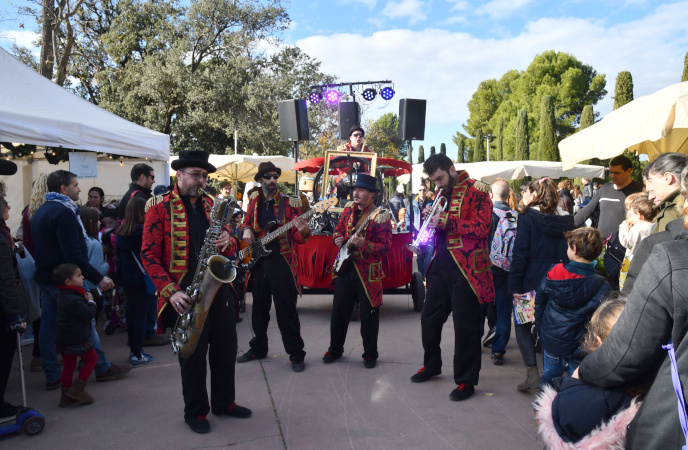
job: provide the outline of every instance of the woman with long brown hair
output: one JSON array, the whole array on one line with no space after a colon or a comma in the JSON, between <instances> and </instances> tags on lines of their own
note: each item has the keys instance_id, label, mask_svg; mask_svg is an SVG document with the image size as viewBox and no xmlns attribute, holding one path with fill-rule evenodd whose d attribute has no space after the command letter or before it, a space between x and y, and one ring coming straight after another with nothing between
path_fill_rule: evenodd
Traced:
<instances>
[{"instance_id":1,"label":"woman with long brown hair","mask_svg":"<svg viewBox=\"0 0 688 450\"><path fill-rule=\"evenodd\" d=\"M558 207L559 199L556 186L552 180L547 177L529 182L523 194L523 209L518 219L516 236L513 249L513 256L507 289L514 299L525 298L528 293L537 289L541 280L553 264L561 262L568 263L567 244L564 232L574 230L573 217ZM535 339L531 331L533 323L515 325L517 343L527 369L526 380L517 386L520 391L539 388L540 379L535 354Z\"/></svg>"}]
</instances>

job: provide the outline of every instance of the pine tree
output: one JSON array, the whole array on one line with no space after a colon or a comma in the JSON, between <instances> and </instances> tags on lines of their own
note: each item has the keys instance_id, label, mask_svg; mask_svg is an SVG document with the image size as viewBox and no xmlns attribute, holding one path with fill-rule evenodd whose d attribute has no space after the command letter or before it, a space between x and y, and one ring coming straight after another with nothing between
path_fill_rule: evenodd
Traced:
<instances>
[{"instance_id":1,"label":"pine tree","mask_svg":"<svg viewBox=\"0 0 688 450\"><path fill-rule=\"evenodd\" d=\"M434 155L436 154L436 150L434 146L431 146L430 149L430 155Z\"/></svg>"},{"instance_id":2,"label":"pine tree","mask_svg":"<svg viewBox=\"0 0 688 450\"><path fill-rule=\"evenodd\" d=\"M503 117L500 117L497 140L497 161L502 161L504 156L503 149L503 132L504 122Z\"/></svg>"},{"instance_id":3,"label":"pine tree","mask_svg":"<svg viewBox=\"0 0 688 450\"><path fill-rule=\"evenodd\" d=\"M464 163L465 161L465 154L466 150L465 137L462 135L460 135L459 140L457 146L458 146L457 163Z\"/></svg>"},{"instance_id":4,"label":"pine tree","mask_svg":"<svg viewBox=\"0 0 688 450\"><path fill-rule=\"evenodd\" d=\"M687 52L684 59L684 66L683 73L681 78L681 82L683 82L688 81L688 52Z\"/></svg>"},{"instance_id":5,"label":"pine tree","mask_svg":"<svg viewBox=\"0 0 688 450\"><path fill-rule=\"evenodd\" d=\"M484 161L485 157L485 152L484 137L482 129L478 128L476 131L475 139L475 143L473 155L472 162L479 162Z\"/></svg>"},{"instance_id":6,"label":"pine tree","mask_svg":"<svg viewBox=\"0 0 688 450\"><path fill-rule=\"evenodd\" d=\"M440 153L446 156L446 145L443 143L441 143L440 148Z\"/></svg>"},{"instance_id":7,"label":"pine tree","mask_svg":"<svg viewBox=\"0 0 688 450\"><path fill-rule=\"evenodd\" d=\"M555 130L555 113L551 95L544 95L541 100L540 123L540 134L538 159L544 161L559 161L557 145L557 138Z\"/></svg>"},{"instance_id":8,"label":"pine tree","mask_svg":"<svg viewBox=\"0 0 688 450\"><path fill-rule=\"evenodd\" d=\"M425 160L424 149L423 145L420 145L418 149L418 156L417 163L420 164L424 163Z\"/></svg>"},{"instance_id":9,"label":"pine tree","mask_svg":"<svg viewBox=\"0 0 688 450\"><path fill-rule=\"evenodd\" d=\"M582 112L579 126L578 131L582 130L594 124L594 114L592 105L587 105L583 108Z\"/></svg>"},{"instance_id":10,"label":"pine tree","mask_svg":"<svg viewBox=\"0 0 688 450\"><path fill-rule=\"evenodd\" d=\"M520 109L517 116L516 135L516 144L515 159L521 161L525 161L530 159L529 152L529 141L528 118L527 111L524 109Z\"/></svg>"},{"instance_id":11,"label":"pine tree","mask_svg":"<svg viewBox=\"0 0 688 450\"><path fill-rule=\"evenodd\" d=\"M614 110L618 109L633 100L633 80L630 72L626 71L621 71L618 75L616 80L614 102Z\"/></svg>"}]
</instances>

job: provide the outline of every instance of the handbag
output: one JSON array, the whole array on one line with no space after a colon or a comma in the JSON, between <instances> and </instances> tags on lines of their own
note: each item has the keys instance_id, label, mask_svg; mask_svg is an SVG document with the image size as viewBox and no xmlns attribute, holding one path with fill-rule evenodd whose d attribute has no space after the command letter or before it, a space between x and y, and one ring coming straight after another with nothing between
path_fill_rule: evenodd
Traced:
<instances>
[{"instance_id":1,"label":"handbag","mask_svg":"<svg viewBox=\"0 0 688 450\"><path fill-rule=\"evenodd\" d=\"M527 293L525 298L513 298L513 307L514 323L517 325L521 325L534 322L534 315L535 291L531 291Z\"/></svg>"},{"instance_id":2,"label":"handbag","mask_svg":"<svg viewBox=\"0 0 688 450\"><path fill-rule=\"evenodd\" d=\"M24 256L20 256L20 253L15 253L17 268L27 302L27 322L32 322L41 316L40 295L40 289L34 280L35 268L35 260L26 248L24 248Z\"/></svg>"},{"instance_id":3,"label":"handbag","mask_svg":"<svg viewBox=\"0 0 688 450\"><path fill-rule=\"evenodd\" d=\"M149 276L142 266L140 262L133 251L130 251L136 263L143 274L145 283L146 291L147 295L153 295L157 293L157 289Z\"/></svg>"}]
</instances>

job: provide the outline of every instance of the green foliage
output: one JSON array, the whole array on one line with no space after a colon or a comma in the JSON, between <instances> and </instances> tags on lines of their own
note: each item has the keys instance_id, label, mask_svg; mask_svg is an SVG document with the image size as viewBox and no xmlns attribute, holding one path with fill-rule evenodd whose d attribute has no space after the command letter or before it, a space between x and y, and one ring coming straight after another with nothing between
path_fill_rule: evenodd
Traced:
<instances>
[{"instance_id":1,"label":"green foliage","mask_svg":"<svg viewBox=\"0 0 688 450\"><path fill-rule=\"evenodd\" d=\"M516 160L518 110L525 109L528 117L529 145L540 141L540 105L543 95L550 95L553 99L555 123L555 134L562 139L574 132L579 121L584 105L595 104L607 94L605 76L597 73L592 67L581 62L573 56L562 52L548 51L536 56L527 69L521 72L514 70L508 71L498 80L486 80L481 83L468 104L470 115L464 128L467 133L474 136L476 128L482 128L483 132L498 135L499 122L503 120L502 160Z\"/></svg>"},{"instance_id":2,"label":"green foliage","mask_svg":"<svg viewBox=\"0 0 688 450\"><path fill-rule=\"evenodd\" d=\"M403 142L398 136L398 124L399 120L397 115L391 112L383 115L376 120L369 120L366 124L366 146L380 156L390 158L406 159L406 148L402 146Z\"/></svg>"},{"instance_id":3,"label":"green foliage","mask_svg":"<svg viewBox=\"0 0 688 450\"><path fill-rule=\"evenodd\" d=\"M559 161L559 154L557 146L557 137L555 131L555 125L554 108L552 102L552 97L549 95L544 95L541 101L540 124L540 138L538 146L538 160L545 161Z\"/></svg>"},{"instance_id":4,"label":"green foliage","mask_svg":"<svg viewBox=\"0 0 688 450\"><path fill-rule=\"evenodd\" d=\"M440 148L440 154L442 154L446 156L446 145L443 143L441 143Z\"/></svg>"},{"instance_id":5,"label":"green foliage","mask_svg":"<svg viewBox=\"0 0 688 450\"><path fill-rule=\"evenodd\" d=\"M430 149L430 155L435 155L436 153L436 151L435 146L431 146Z\"/></svg>"},{"instance_id":6,"label":"green foliage","mask_svg":"<svg viewBox=\"0 0 688 450\"><path fill-rule=\"evenodd\" d=\"M499 126L498 125L497 146L497 151L496 160L499 161L503 161L504 159L503 146L503 134L504 122L503 117L500 117Z\"/></svg>"},{"instance_id":7,"label":"green foliage","mask_svg":"<svg viewBox=\"0 0 688 450\"><path fill-rule=\"evenodd\" d=\"M485 147L484 136L482 131L479 127L476 131L473 155L471 162L480 162L485 160Z\"/></svg>"},{"instance_id":8,"label":"green foliage","mask_svg":"<svg viewBox=\"0 0 688 450\"><path fill-rule=\"evenodd\" d=\"M688 52L687 52L684 59L684 67L681 79L681 83L682 82L688 81Z\"/></svg>"},{"instance_id":9,"label":"green foliage","mask_svg":"<svg viewBox=\"0 0 688 450\"><path fill-rule=\"evenodd\" d=\"M593 109L592 105L586 105L583 109L583 111L581 115L580 124L578 131L582 130L594 124L594 116Z\"/></svg>"},{"instance_id":10,"label":"green foliage","mask_svg":"<svg viewBox=\"0 0 688 450\"><path fill-rule=\"evenodd\" d=\"M423 145L420 145L418 149L418 157L417 162L418 164L422 164L425 160L424 148Z\"/></svg>"},{"instance_id":11,"label":"green foliage","mask_svg":"<svg viewBox=\"0 0 688 450\"><path fill-rule=\"evenodd\" d=\"M457 154L457 158L456 163L464 163L466 160L465 156L466 150L466 143L465 145L466 136L460 133L461 132L457 132L452 138L453 143L457 146L458 149Z\"/></svg>"},{"instance_id":12,"label":"green foliage","mask_svg":"<svg viewBox=\"0 0 688 450\"><path fill-rule=\"evenodd\" d=\"M526 109L520 109L518 112L516 130L516 144L514 160L521 161L525 161L530 159L529 134L528 115Z\"/></svg>"},{"instance_id":13,"label":"green foliage","mask_svg":"<svg viewBox=\"0 0 688 450\"><path fill-rule=\"evenodd\" d=\"M614 102L614 110L619 108L630 102L634 99L633 94L633 87L634 87L631 73L627 71L621 71L618 75L616 80Z\"/></svg>"}]
</instances>

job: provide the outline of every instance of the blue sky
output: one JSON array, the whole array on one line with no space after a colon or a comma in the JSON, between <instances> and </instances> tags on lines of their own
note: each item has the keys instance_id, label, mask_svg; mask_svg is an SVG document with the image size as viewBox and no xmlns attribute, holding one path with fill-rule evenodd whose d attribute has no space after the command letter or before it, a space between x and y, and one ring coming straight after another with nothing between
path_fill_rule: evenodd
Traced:
<instances>
[{"instance_id":1,"label":"blue sky","mask_svg":"<svg viewBox=\"0 0 688 450\"><path fill-rule=\"evenodd\" d=\"M536 54L552 49L570 53L607 76L608 96L594 107L603 115L612 110L614 83L618 72L628 70L633 74L636 98L680 81L684 57L688 48L688 1L612 0L565 0L557 2L534 0L463 1L459 0L294 0L286 7L293 22L291 27L282 37L285 43L299 46L322 63L322 71L339 77L339 81L393 80L397 96L387 105L380 99L364 107L364 119L377 117L386 112L398 112L398 98L428 99L425 141L414 143L414 147L447 144L449 156L455 157L456 150L451 139L468 117L467 102L482 80L499 77L509 69L525 70ZM21 31L16 21L2 20L0 24L0 46L9 49L13 40L27 44L34 24L27 23ZM6 1L0 10L3 14L11 8ZM15 6L24 2L11 0Z\"/></svg>"}]
</instances>

